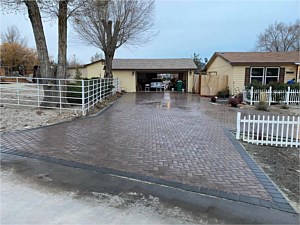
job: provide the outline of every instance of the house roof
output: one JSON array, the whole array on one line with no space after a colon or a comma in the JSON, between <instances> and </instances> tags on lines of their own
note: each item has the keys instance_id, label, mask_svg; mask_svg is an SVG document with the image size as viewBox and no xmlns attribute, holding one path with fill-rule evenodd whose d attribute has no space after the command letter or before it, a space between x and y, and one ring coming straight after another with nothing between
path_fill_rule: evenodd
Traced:
<instances>
[{"instance_id":1,"label":"house roof","mask_svg":"<svg viewBox=\"0 0 300 225\"><path fill-rule=\"evenodd\" d=\"M292 64L299 63L300 61L300 52L298 51L295 51L291 52L215 52L214 54L209 61L206 66L207 69L209 66L217 56L218 56L229 62L232 65L253 65L253 64L257 65L265 63L268 64Z\"/></svg>"},{"instance_id":2,"label":"house roof","mask_svg":"<svg viewBox=\"0 0 300 225\"><path fill-rule=\"evenodd\" d=\"M114 59L113 62L112 68L115 70L192 70L197 69L197 68L193 60L193 59L184 58L180 58L178 59Z\"/></svg>"}]
</instances>

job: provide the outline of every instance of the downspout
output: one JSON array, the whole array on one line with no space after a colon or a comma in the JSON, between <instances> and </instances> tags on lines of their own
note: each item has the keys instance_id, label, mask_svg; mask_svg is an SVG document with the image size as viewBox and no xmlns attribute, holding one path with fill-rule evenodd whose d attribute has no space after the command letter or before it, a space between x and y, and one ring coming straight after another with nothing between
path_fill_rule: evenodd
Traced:
<instances>
[{"instance_id":1,"label":"downspout","mask_svg":"<svg viewBox=\"0 0 300 225\"><path fill-rule=\"evenodd\" d=\"M300 67L300 63L295 63L296 66L297 64L296 77L296 82L300 83L300 72L299 67L300 69L299 65Z\"/></svg>"}]
</instances>

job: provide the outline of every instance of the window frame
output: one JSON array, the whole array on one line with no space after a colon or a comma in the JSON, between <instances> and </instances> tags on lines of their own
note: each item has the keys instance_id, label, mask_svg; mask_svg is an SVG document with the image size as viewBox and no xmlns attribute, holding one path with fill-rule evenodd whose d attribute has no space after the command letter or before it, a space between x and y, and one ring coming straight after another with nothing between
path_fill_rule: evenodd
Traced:
<instances>
[{"instance_id":1,"label":"window frame","mask_svg":"<svg viewBox=\"0 0 300 225\"><path fill-rule=\"evenodd\" d=\"M280 67L265 67L264 84L266 84L266 79L269 78L275 78L276 77L277 79L277 83L279 81L280 71ZM272 69L276 68L278 70L277 75L277 76L267 76L267 71L269 68Z\"/></svg>"},{"instance_id":2,"label":"window frame","mask_svg":"<svg viewBox=\"0 0 300 225\"><path fill-rule=\"evenodd\" d=\"M280 73L280 69L282 68L278 67L274 66L274 67L250 67L250 83L252 83L252 78L262 78L262 84L265 85L266 85L266 82L267 78L277 78L277 82L279 81ZM252 73L252 69L256 69L259 68L263 69L263 75L261 76L253 76ZM276 68L278 71L277 76L267 76L267 73L268 69L273 69Z\"/></svg>"},{"instance_id":3,"label":"window frame","mask_svg":"<svg viewBox=\"0 0 300 225\"><path fill-rule=\"evenodd\" d=\"M253 78L257 77L255 78L260 77L262 78L262 83L263 85L265 81L264 76L265 78L265 67L250 67L250 83L252 83L252 78L255 77ZM263 72L262 76L253 76L252 73L253 68L254 69L258 69L259 68L263 69Z\"/></svg>"}]
</instances>

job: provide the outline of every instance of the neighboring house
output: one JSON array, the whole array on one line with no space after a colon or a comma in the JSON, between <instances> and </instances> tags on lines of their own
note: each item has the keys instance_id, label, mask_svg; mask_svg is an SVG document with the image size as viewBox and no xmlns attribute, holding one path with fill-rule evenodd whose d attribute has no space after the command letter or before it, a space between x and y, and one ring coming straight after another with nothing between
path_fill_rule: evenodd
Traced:
<instances>
[{"instance_id":1,"label":"neighboring house","mask_svg":"<svg viewBox=\"0 0 300 225\"><path fill-rule=\"evenodd\" d=\"M197 69L193 59L113 59L113 76L118 78L120 81L120 87L128 92L135 92L144 90L145 83L150 83L152 79L156 78L160 74L171 74L175 76L179 79L185 82L186 86L186 91L192 92L194 85L194 70ZM82 77L88 77L86 78L97 77L104 77L104 68L105 60L100 60L98 61L81 66L77 67L80 72L82 73ZM68 68L68 73L70 77L74 77L76 69L76 67L71 67L73 68Z\"/></svg>"},{"instance_id":2,"label":"neighboring house","mask_svg":"<svg viewBox=\"0 0 300 225\"><path fill-rule=\"evenodd\" d=\"M264 84L276 81L286 83L289 79L295 78L296 82L300 82L300 51L295 51L293 52L215 52L214 54L208 62L205 69L206 69L207 75L218 75L216 76L228 75L228 85L230 93L233 94L243 90L244 86L251 83L256 80Z\"/></svg>"}]
</instances>

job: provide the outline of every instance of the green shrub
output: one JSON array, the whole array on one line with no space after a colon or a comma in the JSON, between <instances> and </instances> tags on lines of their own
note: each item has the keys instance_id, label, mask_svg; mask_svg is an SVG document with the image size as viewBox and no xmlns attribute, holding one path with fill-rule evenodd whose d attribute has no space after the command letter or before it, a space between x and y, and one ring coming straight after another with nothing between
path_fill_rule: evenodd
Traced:
<instances>
[{"instance_id":1,"label":"green shrub","mask_svg":"<svg viewBox=\"0 0 300 225\"><path fill-rule=\"evenodd\" d=\"M219 98L228 98L229 96L229 87L227 87L223 89L218 92L217 95Z\"/></svg>"},{"instance_id":2,"label":"green shrub","mask_svg":"<svg viewBox=\"0 0 300 225\"><path fill-rule=\"evenodd\" d=\"M264 111L268 111L268 107L269 107L267 102L262 100L260 100L256 106L256 109L259 110Z\"/></svg>"},{"instance_id":3,"label":"green shrub","mask_svg":"<svg viewBox=\"0 0 300 225\"><path fill-rule=\"evenodd\" d=\"M293 89L299 90L300 88L300 84L298 83L293 84L289 84L281 82L270 82L269 84L265 85L264 85L260 83L255 80L250 84L246 85L245 89L251 89L252 85L254 90L261 89L269 89L271 85L273 91L274 90L286 90L288 89L288 85L291 89L295 90Z\"/></svg>"},{"instance_id":4,"label":"green shrub","mask_svg":"<svg viewBox=\"0 0 300 225\"><path fill-rule=\"evenodd\" d=\"M112 88L114 88L113 84L112 86L112 81L108 81L100 78L99 77L91 78L92 79L100 79L100 82L94 82L94 84L93 86L91 81L90 83L87 81L90 79L85 78L81 79L86 83L84 84L85 88L85 94L86 96L88 91L90 88L89 99L90 101L93 97L92 98L93 93L93 89L98 89L99 91L100 86L104 87L104 84L108 85L108 90L104 90L104 88L101 89L101 98L105 97L103 96L111 95L112 93ZM82 81L78 81L75 83L70 83L67 88L67 99L69 103L74 103L81 104L82 102ZM88 101L85 95L85 102L87 103ZM88 83L89 83L90 86L91 87L87 87ZM77 99L72 99L75 98Z\"/></svg>"},{"instance_id":5,"label":"green shrub","mask_svg":"<svg viewBox=\"0 0 300 225\"><path fill-rule=\"evenodd\" d=\"M79 82L69 84L67 87L67 92L66 97L67 95L67 101L70 103L76 103L81 104L82 102L82 93L81 95L82 89L82 83L81 81L77 81ZM78 93L73 93L75 92L80 92ZM72 99L75 98L77 99Z\"/></svg>"},{"instance_id":6,"label":"green shrub","mask_svg":"<svg viewBox=\"0 0 300 225\"><path fill-rule=\"evenodd\" d=\"M289 110L289 107L285 105L283 105L279 108L287 110L288 108Z\"/></svg>"},{"instance_id":7,"label":"green shrub","mask_svg":"<svg viewBox=\"0 0 300 225\"><path fill-rule=\"evenodd\" d=\"M77 68L76 67L74 79L79 79L77 80L82 79L82 75L81 71Z\"/></svg>"}]
</instances>

